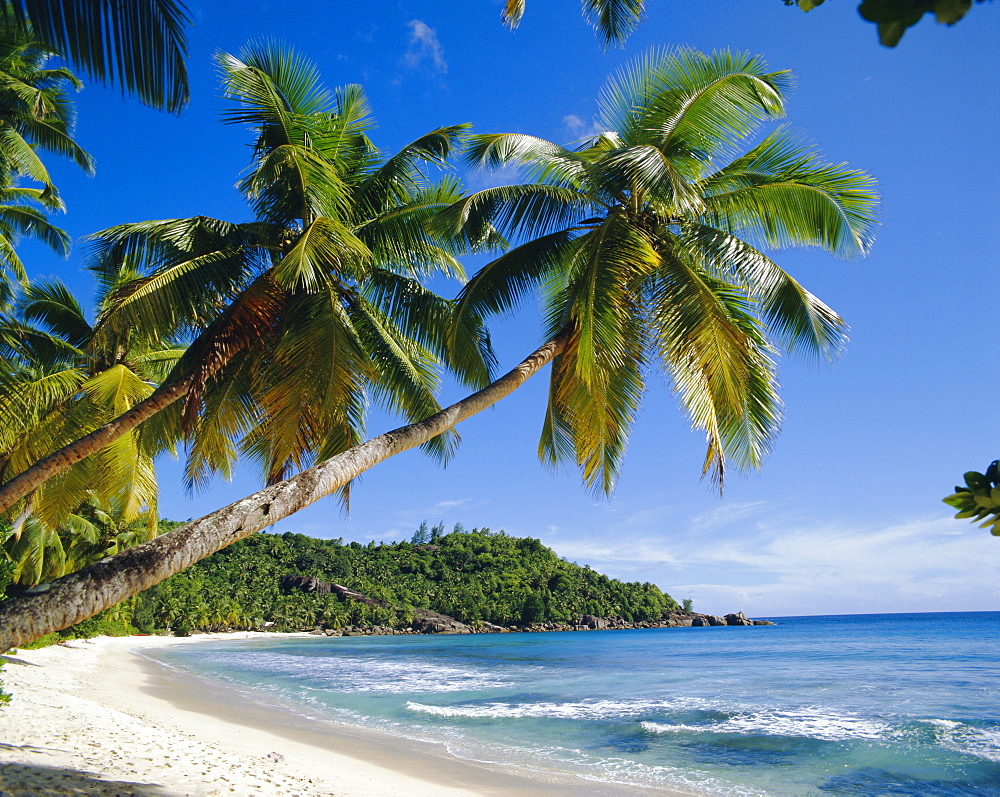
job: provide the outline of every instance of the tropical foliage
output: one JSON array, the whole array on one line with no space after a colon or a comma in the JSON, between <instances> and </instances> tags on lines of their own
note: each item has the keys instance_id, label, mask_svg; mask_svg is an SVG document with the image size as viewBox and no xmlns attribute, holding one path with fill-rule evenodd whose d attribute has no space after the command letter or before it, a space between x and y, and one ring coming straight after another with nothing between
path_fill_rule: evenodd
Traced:
<instances>
[{"instance_id":1,"label":"tropical foliage","mask_svg":"<svg viewBox=\"0 0 1000 797\"><path fill-rule=\"evenodd\" d=\"M825 163L781 127L739 156L731 153L766 121L782 117L790 73L769 71L763 59L743 53L656 50L608 82L601 99L600 134L571 149L525 134L473 135L466 155L471 163L493 168L515 165L527 173L532 182L487 189L462 199L439 218L440 224L473 237L485 229L524 241L476 273L458 296L459 318L509 312L535 287L543 289L548 337L565 336L570 341L554 362L539 454L545 462L576 461L586 483L610 491L619 470L627 439L651 370L668 373L687 416L708 438L704 469L720 487L727 460L741 467L759 467L778 430L781 412L774 366L775 344L832 359L844 344L846 327L836 313L802 287L761 250L813 245L840 256L864 255L872 240L876 199L871 178L856 169Z\"/></svg>"},{"instance_id":2,"label":"tropical foliage","mask_svg":"<svg viewBox=\"0 0 1000 797\"><path fill-rule=\"evenodd\" d=\"M943 499L944 503L958 510L956 519L969 519L973 522L982 521L979 528L989 528L993 536L1000 536L1000 460L994 460L983 473L972 471L964 474L965 486L956 486L954 493Z\"/></svg>"},{"instance_id":3,"label":"tropical foliage","mask_svg":"<svg viewBox=\"0 0 1000 797\"><path fill-rule=\"evenodd\" d=\"M174 340L145 336L135 329L112 333L89 322L78 301L60 281L27 284L9 314L0 318L0 474L18 473L43 456L118 415L150 395L184 350ZM157 487L152 459L164 449L164 442L133 431L124 435L90 459L78 463L38 487L21 503L20 517L30 514L53 534L83 504L96 502L128 524L143 514L151 527L155 525ZM108 273L97 298L98 315L105 306L109 296L135 276L129 268L120 268L116 274ZM20 526L15 522L14 536L20 536Z\"/></svg>"},{"instance_id":4,"label":"tropical foliage","mask_svg":"<svg viewBox=\"0 0 1000 797\"><path fill-rule=\"evenodd\" d=\"M296 534L260 534L235 544L139 595L134 604L132 624L146 631L161 631L168 627L194 630L257 629L266 626L289 632L319 625L330 627L381 625L400 628L409 627L414 606L441 612L467 623L487 622L505 626L544 621L575 622L578 615L619 616L631 621L655 620L678 608L675 602L652 584L624 583L563 560L535 539L512 537L485 529L445 531L441 525L430 530L426 542L344 544L339 540L319 540ZM286 575L304 575L337 583L392 605L381 607L314 593L281 590L280 579Z\"/></svg>"},{"instance_id":5,"label":"tropical foliage","mask_svg":"<svg viewBox=\"0 0 1000 797\"><path fill-rule=\"evenodd\" d=\"M4 546L11 568L10 578L14 588L25 588L50 581L77 570L92 562L115 554L149 539L158 532L155 514L148 509L126 520L116 506L111 512L102 507L92 496L56 525L50 525L35 515L28 516L16 533L10 533Z\"/></svg>"},{"instance_id":6,"label":"tropical foliage","mask_svg":"<svg viewBox=\"0 0 1000 797\"><path fill-rule=\"evenodd\" d=\"M844 342L844 322L764 254L765 248L812 244L838 255L863 254L871 240L875 201L871 178L856 170L823 162L780 127L734 159L731 153L764 123L783 115L788 72L770 72L761 59L739 53L655 52L611 81L602 98L605 132L571 149L518 133L472 137L469 161L489 166L517 165L532 180L460 197L454 184L427 185L416 166L443 162L462 130L442 127L382 162L368 141L360 90L319 94L315 72L292 54L266 46L220 60L228 91L239 103L229 118L255 130L254 163L241 186L258 218L244 225L201 218L125 225L98 236L99 270L132 257L145 276L122 289L100 326L108 331L188 330L195 340L170 379L188 395L184 408L160 413L151 428L184 426L192 443L189 479L226 467L242 451L257 461L273 486L50 587L0 607L0 647L88 618L339 489L370 466L418 444L447 454L443 433L511 392L548 362L554 362L540 453L546 462L576 461L588 485L611 490L646 382L654 368L668 373L689 417L708 439L704 470L720 485L726 464L756 468L767 454L781 419L774 365L775 345L832 358ZM509 310L539 286L546 300L546 342L505 377L433 415L433 360L441 359L469 384L482 384L490 361L479 319ZM461 274L454 256L465 248L514 246L474 275L453 305L426 292L419 280L431 272ZM365 390L416 422L356 446ZM276 480L319 459L320 463L284 481ZM536 596L526 614L538 615L544 602Z\"/></svg>"},{"instance_id":7,"label":"tropical foliage","mask_svg":"<svg viewBox=\"0 0 1000 797\"><path fill-rule=\"evenodd\" d=\"M382 156L367 135L373 124L363 92L356 85L326 92L312 64L290 49L268 44L218 58L225 92L234 103L225 120L249 127L254 135L252 165L239 185L255 216L252 221L235 223L202 216L125 224L93 235L94 269L105 284L128 262L140 273L127 284L120 284L102 313L99 336L172 334L191 340L188 350L156 394L135 409L131 426L115 423L115 436L156 415L182 395L186 402L157 418L150 436L168 439L179 424L188 436L188 482L200 485L213 470L227 475L241 451L257 462L269 483L361 441L365 408L372 401L415 422L439 409L434 396L442 360L464 383L479 387L487 381L490 357L478 320L469 320L450 346L446 343L452 304L423 287L432 275L463 276L457 257L467 243L429 234L426 220L461 196L454 180L428 181L420 169L441 166L463 129L457 125L433 130L388 158ZM56 453L62 462L76 461L105 445L88 440ZM430 452L445 457L450 441L445 437L428 443Z\"/></svg>"},{"instance_id":8,"label":"tropical foliage","mask_svg":"<svg viewBox=\"0 0 1000 797\"><path fill-rule=\"evenodd\" d=\"M0 26L8 30L31 30L36 40L52 52L57 52L85 73L100 81L120 85L123 91L133 94L152 107L178 112L188 100L188 88L185 64L186 48L185 27L190 21L184 4L175 0L4 0L0 6Z\"/></svg>"},{"instance_id":9,"label":"tropical foliage","mask_svg":"<svg viewBox=\"0 0 1000 797\"><path fill-rule=\"evenodd\" d=\"M77 78L65 68L47 68L54 52L38 43L30 29L0 25L0 307L6 307L12 296L11 277L24 282L27 274L15 248L19 240L25 236L36 239L63 255L69 252L69 236L48 221L47 214L64 209L58 192L39 153L52 153L70 158L86 171L92 172L92 159L73 139L74 115L68 92L81 86Z\"/></svg>"}]
</instances>

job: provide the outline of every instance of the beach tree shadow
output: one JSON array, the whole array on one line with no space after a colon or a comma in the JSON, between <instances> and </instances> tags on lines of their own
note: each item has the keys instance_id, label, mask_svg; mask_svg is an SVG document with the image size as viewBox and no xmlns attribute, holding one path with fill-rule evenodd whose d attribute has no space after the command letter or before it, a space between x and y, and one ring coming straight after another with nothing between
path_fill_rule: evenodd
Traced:
<instances>
[{"instance_id":1,"label":"beach tree shadow","mask_svg":"<svg viewBox=\"0 0 1000 797\"><path fill-rule=\"evenodd\" d=\"M90 795L110 797L114 795L122 797L163 797L168 794L163 785L101 779L85 772L66 768L10 763L0 765L0 794L8 794L17 797L24 795Z\"/></svg>"}]
</instances>

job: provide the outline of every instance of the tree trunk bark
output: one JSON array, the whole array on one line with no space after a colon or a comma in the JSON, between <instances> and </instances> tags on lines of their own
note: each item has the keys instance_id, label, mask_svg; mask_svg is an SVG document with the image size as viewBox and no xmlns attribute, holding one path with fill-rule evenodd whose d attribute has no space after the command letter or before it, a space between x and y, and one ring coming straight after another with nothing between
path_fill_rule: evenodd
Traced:
<instances>
[{"instance_id":1,"label":"tree trunk bark","mask_svg":"<svg viewBox=\"0 0 1000 797\"><path fill-rule=\"evenodd\" d=\"M199 560L290 515L329 494L383 460L424 443L510 394L566 348L569 334L562 334L540 347L515 368L485 388L421 421L380 435L285 480L143 544L97 562L49 584L35 586L22 596L0 603L0 651L4 651L79 622L175 574Z\"/></svg>"},{"instance_id":2,"label":"tree trunk bark","mask_svg":"<svg viewBox=\"0 0 1000 797\"><path fill-rule=\"evenodd\" d=\"M103 448L124 434L131 431L146 420L181 398L187 393L194 381L193 374L158 388L148 397L115 419L45 457L0 487L0 513L7 511L19 500L30 493L50 478Z\"/></svg>"}]
</instances>

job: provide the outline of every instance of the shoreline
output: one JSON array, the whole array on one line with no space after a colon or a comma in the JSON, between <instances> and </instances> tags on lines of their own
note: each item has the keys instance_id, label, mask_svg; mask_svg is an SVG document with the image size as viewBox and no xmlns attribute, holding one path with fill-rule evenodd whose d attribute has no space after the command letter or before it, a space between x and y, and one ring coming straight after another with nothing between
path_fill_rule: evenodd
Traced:
<instances>
[{"instance_id":1,"label":"shoreline","mask_svg":"<svg viewBox=\"0 0 1000 797\"><path fill-rule=\"evenodd\" d=\"M255 701L235 688L161 664L141 652L178 644L275 637L273 632L240 632L178 637L97 637L4 656L3 682L14 699L0 711L0 789L14 795L83 793L95 795L221 795L225 794L326 795L506 795L636 794L636 790L557 774L508 772L453 756L439 744L393 736L368 729L310 720L283 708Z\"/></svg>"}]
</instances>

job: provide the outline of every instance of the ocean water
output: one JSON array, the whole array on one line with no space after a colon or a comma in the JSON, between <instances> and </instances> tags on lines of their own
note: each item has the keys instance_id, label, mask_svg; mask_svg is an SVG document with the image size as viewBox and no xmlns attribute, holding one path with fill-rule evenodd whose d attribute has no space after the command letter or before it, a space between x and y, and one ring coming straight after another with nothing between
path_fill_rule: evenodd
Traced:
<instances>
[{"instance_id":1,"label":"ocean water","mask_svg":"<svg viewBox=\"0 0 1000 797\"><path fill-rule=\"evenodd\" d=\"M227 683L265 702L278 703L314 720L366 726L400 736L441 741L453 755L525 772L568 772L601 783L715 795L1000 795L1000 612L779 617L775 626L456 636L309 638L210 642L155 651L155 659Z\"/></svg>"}]
</instances>

